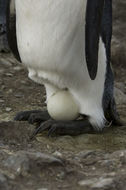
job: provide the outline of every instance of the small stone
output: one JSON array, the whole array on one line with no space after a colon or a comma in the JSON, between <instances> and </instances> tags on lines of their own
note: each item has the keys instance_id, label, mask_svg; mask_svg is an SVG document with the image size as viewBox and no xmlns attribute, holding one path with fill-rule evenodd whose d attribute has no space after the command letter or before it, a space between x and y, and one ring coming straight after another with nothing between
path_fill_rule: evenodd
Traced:
<instances>
[{"instance_id":1,"label":"small stone","mask_svg":"<svg viewBox=\"0 0 126 190\"><path fill-rule=\"evenodd\" d=\"M55 151L53 154L53 156L60 157L61 159L62 155L59 151Z\"/></svg>"},{"instance_id":2,"label":"small stone","mask_svg":"<svg viewBox=\"0 0 126 190\"><path fill-rule=\"evenodd\" d=\"M5 101L1 99L0 98L0 103L4 103Z\"/></svg>"},{"instance_id":3,"label":"small stone","mask_svg":"<svg viewBox=\"0 0 126 190\"><path fill-rule=\"evenodd\" d=\"M90 186L97 181L97 178L93 178L93 179L86 180L82 180L77 183L81 186Z\"/></svg>"},{"instance_id":4,"label":"small stone","mask_svg":"<svg viewBox=\"0 0 126 190\"><path fill-rule=\"evenodd\" d=\"M8 93L12 93L13 91L14 90L10 89L9 88Z\"/></svg>"},{"instance_id":5,"label":"small stone","mask_svg":"<svg viewBox=\"0 0 126 190\"><path fill-rule=\"evenodd\" d=\"M27 84L27 82L23 80L19 81L23 84Z\"/></svg>"},{"instance_id":6,"label":"small stone","mask_svg":"<svg viewBox=\"0 0 126 190\"><path fill-rule=\"evenodd\" d=\"M113 183L113 179L111 178L102 178L104 179L100 178L97 182L92 185L93 188L95 188L99 189L107 187L111 187L111 186Z\"/></svg>"},{"instance_id":7,"label":"small stone","mask_svg":"<svg viewBox=\"0 0 126 190\"><path fill-rule=\"evenodd\" d=\"M63 180L65 176L65 172L61 171L61 172L57 174L57 178L61 180Z\"/></svg>"},{"instance_id":8,"label":"small stone","mask_svg":"<svg viewBox=\"0 0 126 190\"><path fill-rule=\"evenodd\" d=\"M9 77L12 77L14 75L11 73L6 73L5 75Z\"/></svg>"},{"instance_id":9,"label":"small stone","mask_svg":"<svg viewBox=\"0 0 126 190\"><path fill-rule=\"evenodd\" d=\"M39 190L49 190L46 188L38 188L40 189L36 189Z\"/></svg>"},{"instance_id":10,"label":"small stone","mask_svg":"<svg viewBox=\"0 0 126 190\"><path fill-rule=\"evenodd\" d=\"M15 94L14 96L17 98L19 98L23 97L23 94Z\"/></svg>"},{"instance_id":11,"label":"small stone","mask_svg":"<svg viewBox=\"0 0 126 190\"><path fill-rule=\"evenodd\" d=\"M126 96L120 89L116 88L115 89L115 97L116 103L122 105L120 104L125 104L126 102Z\"/></svg>"},{"instance_id":12,"label":"small stone","mask_svg":"<svg viewBox=\"0 0 126 190\"><path fill-rule=\"evenodd\" d=\"M6 178L4 175L0 173L0 184L2 181L2 183L6 182L7 179Z\"/></svg>"},{"instance_id":13,"label":"small stone","mask_svg":"<svg viewBox=\"0 0 126 190\"><path fill-rule=\"evenodd\" d=\"M15 71L21 71L22 69L22 67L18 66L17 66L13 68Z\"/></svg>"},{"instance_id":14,"label":"small stone","mask_svg":"<svg viewBox=\"0 0 126 190\"><path fill-rule=\"evenodd\" d=\"M4 110L6 110L8 112L12 111L12 108L8 107Z\"/></svg>"},{"instance_id":15,"label":"small stone","mask_svg":"<svg viewBox=\"0 0 126 190\"><path fill-rule=\"evenodd\" d=\"M88 156L95 155L96 152L93 150L84 150L86 151L82 151L77 154L77 156L78 156L82 158L87 158Z\"/></svg>"},{"instance_id":16,"label":"small stone","mask_svg":"<svg viewBox=\"0 0 126 190\"><path fill-rule=\"evenodd\" d=\"M7 86L3 85L1 87L2 90L6 89L6 87Z\"/></svg>"},{"instance_id":17,"label":"small stone","mask_svg":"<svg viewBox=\"0 0 126 190\"><path fill-rule=\"evenodd\" d=\"M0 69L0 74L2 74L6 71L4 69Z\"/></svg>"},{"instance_id":18,"label":"small stone","mask_svg":"<svg viewBox=\"0 0 126 190\"><path fill-rule=\"evenodd\" d=\"M77 183L81 186L87 186L98 189L109 187L111 188L111 186L113 183L113 179L111 178L98 178L100 179L96 178L92 178L94 179L84 180L82 180Z\"/></svg>"},{"instance_id":19,"label":"small stone","mask_svg":"<svg viewBox=\"0 0 126 190\"><path fill-rule=\"evenodd\" d=\"M12 63L9 63L11 62L6 59L1 58L0 61L1 64L8 66L12 66Z\"/></svg>"}]
</instances>

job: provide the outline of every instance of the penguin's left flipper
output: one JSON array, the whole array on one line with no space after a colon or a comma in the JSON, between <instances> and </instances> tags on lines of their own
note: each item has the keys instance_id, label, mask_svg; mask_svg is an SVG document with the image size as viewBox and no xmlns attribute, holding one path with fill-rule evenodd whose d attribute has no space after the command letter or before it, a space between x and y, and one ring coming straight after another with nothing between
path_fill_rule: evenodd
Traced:
<instances>
[{"instance_id":1,"label":"penguin's left flipper","mask_svg":"<svg viewBox=\"0 0 126 190\"><path fill-rule=\"evenodd\" d=\"M41 133L47 130L48 130L48 136L52 136L53 134L58 135L69 135L74 136L87 133L93 133L95 132L93 128L89 122L88 120L83 120L67 121L56 121L51 119L49 120L44 122L37 128L36 128L31 137L32 140L38 133Z\"/></svg>"},{"instance_id":2,"label":"penguin's left flipper","mask_svg":"<svg viewBox=\"0 0 126 190\"><path fill-rule=\"evenodd\" d=\"M14 118L15 121L28 121L30 124L37 123L39 124L50 119L50 117L47 111L45 110L46 111L36 110L33 110L29 111L22 111L18 113L17 114Z\"/></svg>"}]
</instances>

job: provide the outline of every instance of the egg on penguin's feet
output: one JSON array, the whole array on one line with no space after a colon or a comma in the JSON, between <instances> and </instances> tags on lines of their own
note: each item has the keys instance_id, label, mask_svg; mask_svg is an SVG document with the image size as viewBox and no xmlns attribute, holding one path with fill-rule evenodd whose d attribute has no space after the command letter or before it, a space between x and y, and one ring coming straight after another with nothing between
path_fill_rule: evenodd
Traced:
<instances>
[{"instance_id":1,"label":"egg on penguin's feet","mask_svg":"<svg viewBox=\"0 0 126 190\"><path fill-rule=\"evenodd\" d=\"M59 121L69 121L77 119L77 118L79 115L79 107L76 103L73 97L69 91L67 90L63 90L59 91L52 95L49 99L47 103L47 108L48 112L52 119Z\"/></svg>"}]
</instances>

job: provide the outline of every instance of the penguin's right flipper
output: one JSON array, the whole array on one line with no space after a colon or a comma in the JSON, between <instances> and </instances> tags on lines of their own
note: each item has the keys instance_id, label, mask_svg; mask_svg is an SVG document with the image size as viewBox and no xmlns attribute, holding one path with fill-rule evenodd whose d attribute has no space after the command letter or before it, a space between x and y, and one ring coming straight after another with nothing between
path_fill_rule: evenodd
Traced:
<instances>
[{"instance_id":1,"label":"penguin's right flipper","mask_svg":"<svg viewBox=\"0 0 126 190\"><path fill-rule=\"evenodd\" d=\"M9 46L16 59L20 62L21 62L21 61L17 45L16 29L16 17L15 4L15 0L6 0L8 1L7 4L6 18L7 32L7 37Z\"/></svg>"}]
</instances>

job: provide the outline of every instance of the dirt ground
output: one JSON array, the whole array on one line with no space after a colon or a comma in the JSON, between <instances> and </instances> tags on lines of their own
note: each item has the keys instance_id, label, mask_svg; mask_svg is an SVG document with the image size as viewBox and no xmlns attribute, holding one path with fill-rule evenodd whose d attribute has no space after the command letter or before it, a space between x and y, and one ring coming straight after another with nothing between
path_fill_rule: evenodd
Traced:
<instances>
[{"instance_id":1,"label":"dirt ground","mask_svg":"<svg viewBox=\"0 0 126 190\"><path fill-rule=\"evenodd\" d=\"M120 127L112 127L100 134L90 134L80 135L76 137L66 136L60 136L48 138L46 133L38 136L34 140L30 140L29 138L35 127L25 122L14 122L13 118L17 112L24 110L41 109L45 109L45 94L44 87L33 82L27 76L27 71L21 64L17 63L11 54L0 54L0 84L1 88L0 93L0 161L0 190L58 190L56 189L85 190L92 189L125 190L126 184L126 126ZM126 122L126 71L123 67L114 69L116 80L118 109L121 117Z\"/></svg>"}]
</instances>

